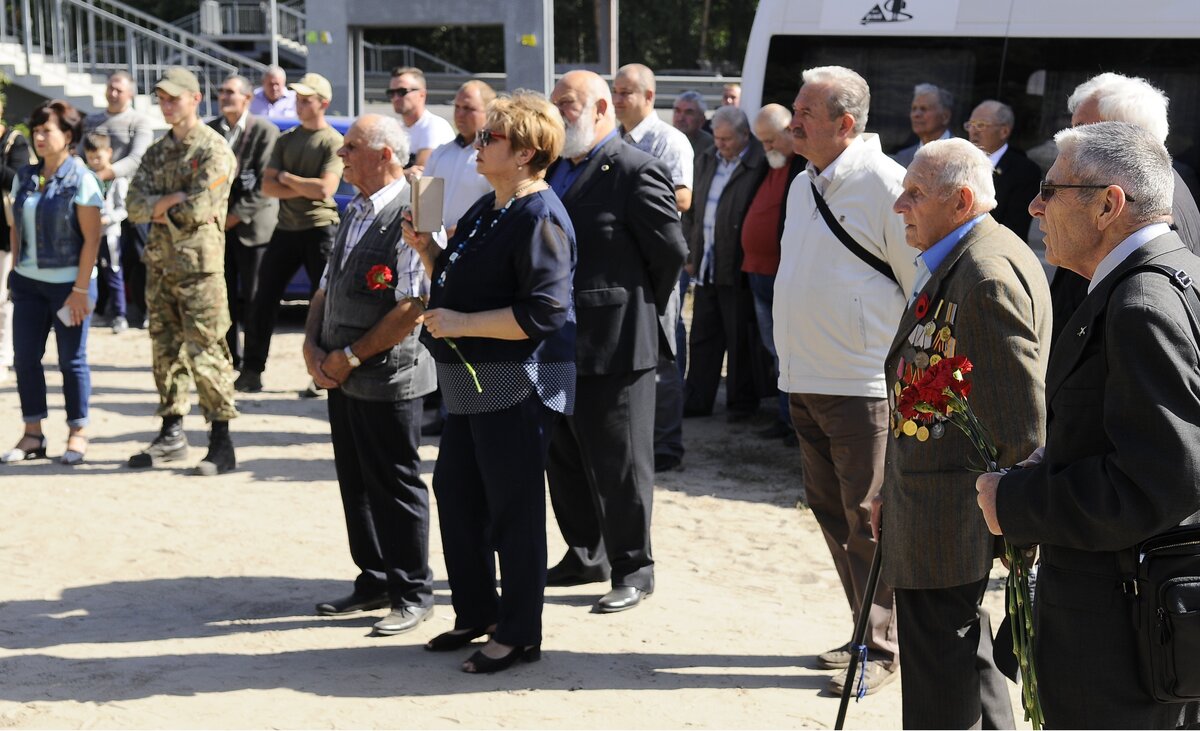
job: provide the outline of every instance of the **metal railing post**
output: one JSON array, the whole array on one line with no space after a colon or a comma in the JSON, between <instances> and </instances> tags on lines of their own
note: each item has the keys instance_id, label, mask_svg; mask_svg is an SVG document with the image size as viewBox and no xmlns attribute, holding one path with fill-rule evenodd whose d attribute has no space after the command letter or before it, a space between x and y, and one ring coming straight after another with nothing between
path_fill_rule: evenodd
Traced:
<instances>
[{"instance_id":1,"label":"metal railing post","mask_svg":"<svg viewBox=\"0 0 1200 731\"><path fill-rule=\"evenodd\" d=\"M31 64L32 50L33 22L30 0L22 0L22 12L23 32L24 42L23 42L25 57L27 74L32 74Z\"/></svg>"}]
</instances>

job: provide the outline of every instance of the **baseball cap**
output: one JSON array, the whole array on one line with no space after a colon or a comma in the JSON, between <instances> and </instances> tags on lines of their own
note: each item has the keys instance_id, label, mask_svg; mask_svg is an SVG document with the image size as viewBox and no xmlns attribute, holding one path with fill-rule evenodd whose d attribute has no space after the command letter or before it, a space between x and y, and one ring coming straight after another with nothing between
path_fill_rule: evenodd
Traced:
<instances>
[{"instance_id":1,"label":"baseball cap","mask_svg":"<svg viewBox=\"0 0 1200 731\"><path fill-rule=\"evenodd\" d=\"M156 84L154 89L159 89L173 97L179 97L187 92L196 93L200 91L199 82L195 74L183 67L175 66L167 69Z\"/></svg>"},{"instance_id":2,"label":"baseball cap","mask_svg":"<svg viewBox=\"0 0 1200 731\"><path fill-rule=\"evenodd\" d=\"M307 73L297 82L289 84L289 88L302 95L315 95L320 97L327 101L332 100L332 90L330 82L324 77L316 73Z\"/></svg>"}]
</instances>

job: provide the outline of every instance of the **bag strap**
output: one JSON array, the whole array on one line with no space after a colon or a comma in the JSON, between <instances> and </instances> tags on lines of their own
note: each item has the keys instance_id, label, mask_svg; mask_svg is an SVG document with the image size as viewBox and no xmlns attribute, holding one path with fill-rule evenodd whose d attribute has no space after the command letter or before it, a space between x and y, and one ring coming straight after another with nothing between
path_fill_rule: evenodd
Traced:
<instances>
[{"instance_id":1,"label":"bag strap","mask_svg":"<svg viewBox=\"0 0 1200 731\"><path fill-rule=\"evenodd\" d=\"M849 251L869 266L899 286L899 282L888 264L866 251L840 224L832 213L823 197L810 180L810 184L817 207L830 230Z\"/></svg>"}]
</instances>

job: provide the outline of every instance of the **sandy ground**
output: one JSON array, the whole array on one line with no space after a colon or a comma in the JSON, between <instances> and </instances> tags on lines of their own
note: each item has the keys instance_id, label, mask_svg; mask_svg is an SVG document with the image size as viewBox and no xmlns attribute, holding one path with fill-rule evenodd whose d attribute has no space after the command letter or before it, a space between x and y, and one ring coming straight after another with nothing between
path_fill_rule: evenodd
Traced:
<instances>
[{"instance_id":1,"label":"sandy ground","mask_svg":"<svg viewBox=\"0 0 1200 731\"><path fill-rule=\"evenodd\" d=\"M0 727L41 728L129 727L674 728L832 728L839 700L824 690L830 673L813 669L814 655L845 640L851 630L848 608L813 518L803 506L798 452L753 437L769 418L766 403L756 422L727 426L723 414L686 422L687 468L659 479L653 523L658 590L643 606L625 613L599 616L588 611L604 585L547 590L543 661L494 676L468 676L457 669L467 653L429 654L419 646L453 622L437 530L431 538L438 604L435 617L411 634L387 638L368 636L380 612L343 618L316 618L313 603L345 594L355 570L348 555L323 401L302 401L294 395L307 381L298 356L300 337L294 316L288 330L276 336L263 394L240 402L243 416L234 423L240 470L217 478L190 477L184 468L131 472L123 463L157 431L145 331L92 331L92 444L86 465L73 469L45 462L0 466ZM850 707L848 728L899 728L900 682ZM66 431L52 343L46 361L51 391L50 454L62 454ZM17 397L11 381L0 388L0 448L15 440L20 429ZM198 409L185 423L193 447L189 465L200 459L207 439ZM421 447L427 482L438 453L436 438ZM553 561L564 548L552 518L547 528Z\"/></svg>"}]
</instances>

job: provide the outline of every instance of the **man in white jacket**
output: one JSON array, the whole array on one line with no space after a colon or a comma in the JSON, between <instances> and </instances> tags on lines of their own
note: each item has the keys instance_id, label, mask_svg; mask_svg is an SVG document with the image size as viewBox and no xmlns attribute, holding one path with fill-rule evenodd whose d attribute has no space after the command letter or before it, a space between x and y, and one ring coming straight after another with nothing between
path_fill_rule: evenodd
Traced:
<instances>
[{"instance_id":1,"label":"man in white jacket","mask_svg":"<svg viewBox=\"0 0 1200 731\"><path fill-rule=\"evenodd\" d=\"M793 105L792 131L796 153L810 160L805 173L790 187L774 300L774 335L780 363L779 389L789 394L791 415L801 446L807 500L827 541L853 613L860 609L874 549L869 520L869 504L882 485L889 411L882 365L916 278L913 250L906 246L903 221L891 209L901 191L905 170L883 153L877 135L864 133L871 94L864 78L843 67L819 67L803 72L803 85ZM866 685L868 694L894 679L898 661L891 588L881 585L870 613L867 641ZM820 667L837 669L849 666L850 644L819 654ZM840 693L846 678L844 669L831 680L831 690ZM827 203L828 217L820 211L818 195Z\"/></svg>"}]
</instances>

